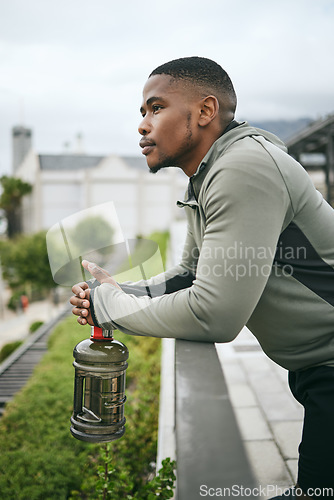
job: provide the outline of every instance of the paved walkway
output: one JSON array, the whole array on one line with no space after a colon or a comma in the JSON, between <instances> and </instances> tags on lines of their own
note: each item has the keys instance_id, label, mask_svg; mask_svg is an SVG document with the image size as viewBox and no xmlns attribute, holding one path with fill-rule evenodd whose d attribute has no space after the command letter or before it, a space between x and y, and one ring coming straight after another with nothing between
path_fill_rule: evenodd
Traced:
<instances>
[{"instance_id":1,"label":"paved walkway","mask_svg":"<svg viewBox=\"0 0 334 500\"><path fill-rule=\"evenodd\" d=\"M0 350L4 344L19 340L24 340L29 334L29 326L35 321L42 321L44 322L53 318L64 306L63 304L56 306L50 302L52 301L44 300L31 303L26 312L16 313L7 309L1 311L0 320Z\"/></svg>"},{"instance_id":2,"label":"paved walkway","mask_svg":"<svg viewBox=\"0 0 334 500\"><path fill-rule=\"evenodd\" d=\"M303 417L303 409L290 393L287 381L287 371L272 362L262 351L257 341L245 327L237 338L230 344L220 344L216 345L223 369L231 399L249 458L259 485L263 487L265 491L263 499L271 498L285 489L295 484L297 473L298 447L301 437Z\"/></svg>"}]
</instances>

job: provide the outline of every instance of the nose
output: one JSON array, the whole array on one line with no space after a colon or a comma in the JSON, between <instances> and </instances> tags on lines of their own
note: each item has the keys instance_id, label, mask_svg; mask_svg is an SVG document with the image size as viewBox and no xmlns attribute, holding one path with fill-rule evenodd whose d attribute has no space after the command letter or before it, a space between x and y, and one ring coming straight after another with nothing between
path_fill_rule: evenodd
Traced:
<instances>
[{"instance_id":1,"label":"nose","mask_svg":"<svg viewBox=\"0 0 334 500\"><path fill-rule=\"evenodd\" d=\"M149 133L150 129L150 125L148 120L147 115L145 115L139 125L138 128L139 133L143 136L147 135Z\"/></svg>"}]
</instances>

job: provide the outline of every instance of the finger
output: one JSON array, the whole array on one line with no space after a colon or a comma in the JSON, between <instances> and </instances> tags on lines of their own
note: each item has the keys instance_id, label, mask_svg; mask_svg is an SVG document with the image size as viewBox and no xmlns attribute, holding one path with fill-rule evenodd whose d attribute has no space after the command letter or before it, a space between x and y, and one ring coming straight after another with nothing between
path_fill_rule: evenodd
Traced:
<instances>
[{"instance_id":1,"label":"finger","mask_svg":"<svg viewBox=\"0 0 334 500\"><path fill-rule=\"evenodd\" d=\"M101 283L103 283L106 279L110 278L110 276L108 272L100 267L96 264L83 259L82 263L83 267L91 273L93 277L94 277Z\"/></svg>"},{"instance_id":2,"label":"finger","mask_svg":"<svg viewBox=\"0 0 334 500\"><path fill-rule=\"evenodd\" d=\"M87 320L81 317L80 316L77 320L78 323L83 326L87 324Z\"/></svg>"},{"instance_id":3,"label":"finger","mask_svg":"<svg viewBox=\"0 0 334 500\"><path fill-rule=\"evenodd\" d=\"M72 312L74 315L83 317L84 316L88 316L89 312L88 309L84 309L79 307L73 307L72 310Z\"/></svg>"},{"instance_id":4,"label":"finger","mask_svg":"<svg viewBox=\"0 0 334 500\"><path fill-rule=\"evenodd\" d=\"M72 305L79 307L88 309L90 307L90 303L87 299L83 300L80 298L76 296L72 296L69 301Z\"/></svg>"},{"instance_id":5,"label":"finger","mask_svg":"<svg viewBox=\"0 0 334 500\"><path fill-rule=\"evenodd\" d=\"M86 296L85 289L86 291L89 287L87 283L85 282L81 282L76 284L72 287L72 292L76 295L83 298Z\"/></svg>"}]
</instances>

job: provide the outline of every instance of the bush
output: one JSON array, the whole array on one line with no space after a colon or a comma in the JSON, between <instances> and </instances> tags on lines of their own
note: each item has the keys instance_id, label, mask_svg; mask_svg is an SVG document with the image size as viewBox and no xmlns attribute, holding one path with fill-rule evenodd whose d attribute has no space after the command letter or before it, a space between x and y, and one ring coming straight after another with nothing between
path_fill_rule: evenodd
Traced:
<instances>
[{"instance_id":1,"label":"bush","mask_svg":"<svg viewBox=\"0 0 334 500\"><path fill-rule=\"evenodd\" d=\"M28 383L7 407L5 413L0 422L0 446L2 459L0 465L0 489L3 498L11 498L35 500L55 499L59 500L69 498L71 491L80 492L81 498L94 499L96 479L94 465L99 461L100 445L89 444L76 440L71 436L69 419L72 412L74 370L72 366L72 351L75 344L82 339L89 336L89 329L78 326L72 316L56 328L49 341L49 350L35 370ZM151 463L155 461L158 418L160 339L126 336L117 331L116 338L125 342L130 351L129 366L127 373L126 433L122 439L111 444L113 458L123 479L117 479L120 488L115 488L115 499L126 498L126 494L133 494L145 485L154 468ZM128 490L124 492L124 484L128 485Z\"/></svg>"},{"instance_id":2,"label":"bush","mask_svg":"<svg viewBox=\"0 0 334 500\"><path fill-rule=\"evenodd\" d=\"M15 292L11 295L11 296L7 304L8 309L13 310L11 311L16 311L20 309L22 309L21 302L21 296L26 294L26 292L22 290L20 290Z\"/></svg>"},{"instance_id":3,"label":"bush","mask_svg":"<svg viewBox=\"0 0 334 500\"><path fill-rule=\"evenodd\" d=\"M14 293L27 293L21 291L27 289L41 293L42 292L54 288L56 285L53 279L48 258L45 233L44 231L30 235L21 235L12 240L5 240L0 242L0 246L3 274L4 278Z\"/></svg>"},{"instance_id":4,"label":"bush","mask_svg":"<svg viewBox=\"0 0 334 500\"><path fill-rule=\"evenodd\" d=\"M131 480L116 467L112 465L113 458L111 452L111 444L106 443L100 454L100 460L101 464L97 466L97 479L95 483L96 496L91 490L88 498L96 498L99 500L118 500L124 497L125 492L129 490L129 484L131 484ZM174 472L175 468L175 461L171 461L169 457L162 461L162 466L157 475L141 488L133 494L127 493L126 500L153 500L157 499L166 500L173 497L174 482L176 478ZM83 494L76 491L72 493L70 500L74 500L78 498L87 498ZM120 491L122 495L121 498L116 491Z\"/></svg>"},{"instance_id":5,"label":"bush","mask_svg":"<svg viewBox=\"0 0 334 500\"><path fill-rule=\"evenodd\" d=\"M0 447L3 460L0 464L0 489L3 498L32 499L64 499L68 497L69 490L81 481L80 467L84 471L87 449L68 435L69 431L68 420L71 412L72 400L73 369L71 365L71 352L77 336L85 334L76 330L71 317L71 322L65 322L56 329L51 339L53 346L36 368L33 375L21 392L17 394L13 401L7 405L5 413L0 422Z\"/></svg>"},{"instance_id":6,"label":"bush","mask_svg":"<svg viewBox=\"0 0 334 500\"><path fill-rule=\"evenodd\" d=\"M44 323L43 321L37 321L39 320L32 322L29 328L29 332L32 333L33 333L39 329Z\"/></svg>"},{"instance_id":7,"label":"bush","mask_svg":"<svg viewBox=\"0 0 334 500\"><path fill-rule=\"evenodd\" d=\"M169 233L170 232L167 231L163 232L155 232L150 235L149 239L150 239L156 242L159 246L164 266L166 265L166 261L167 247L169 239Z\"/></svg>"},{"instance_id":8,"label":"bush","mask_svg":"<svg viewBox=\"0 0 334 500\"><path fill-rule=\"evenodd\" d=\"M18 348L23 342L21 341L13 341L15 342L8 343L3 346L0 351L0 363L2 362Z\"/></svg>"}]
</instances>

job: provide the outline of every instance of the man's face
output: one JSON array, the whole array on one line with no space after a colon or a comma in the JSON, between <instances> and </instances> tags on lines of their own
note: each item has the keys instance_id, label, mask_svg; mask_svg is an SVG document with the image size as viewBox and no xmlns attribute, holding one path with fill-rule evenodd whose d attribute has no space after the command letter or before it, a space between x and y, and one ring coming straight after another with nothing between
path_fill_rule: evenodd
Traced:
<instances>
[{"instance_id":1,"label":"man's face","mask_svg":"<svg viewBox=\"0 0 334 500\"><path fill-rule=\"evenodd\" d=\"M154 75L147 80L143 92L143 102L140 110L143 118L139 126L139 133L143 136L140 142L142 152L146 157L148 166L153 173L165 167L176 166L182 168L185 172L197 162L196 150L198 143L198 127L197 123L199 99L194 97L194 93L188 92L176 81L167 75Z\"/></svg>"}]
</instances>

